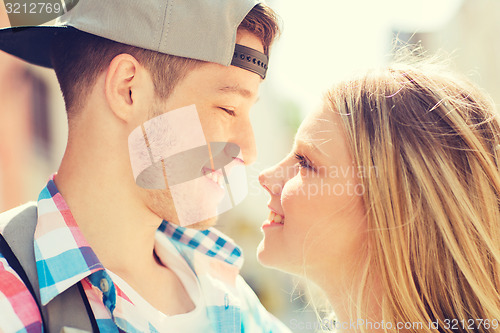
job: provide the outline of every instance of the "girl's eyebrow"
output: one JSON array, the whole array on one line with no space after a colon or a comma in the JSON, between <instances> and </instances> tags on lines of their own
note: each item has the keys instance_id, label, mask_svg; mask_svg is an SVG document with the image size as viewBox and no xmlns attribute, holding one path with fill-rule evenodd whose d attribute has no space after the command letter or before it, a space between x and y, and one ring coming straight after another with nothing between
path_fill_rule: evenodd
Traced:
<instances>
[{"instance_id":1,"label":"girl's eyebrow","mask_svg":"<svg viewBox=\"0 0 500 333\"><path fill-rule=\"evenodd\" d=\"M308 155L309 155L314 158L315 157L328 157L328 154L327 154L315 144L314 144L312 140L310 140L296 139L295 143L294 144L294 148L295 150L302 149L306 148L308 151Z\"/></svg>"}]
</instances>

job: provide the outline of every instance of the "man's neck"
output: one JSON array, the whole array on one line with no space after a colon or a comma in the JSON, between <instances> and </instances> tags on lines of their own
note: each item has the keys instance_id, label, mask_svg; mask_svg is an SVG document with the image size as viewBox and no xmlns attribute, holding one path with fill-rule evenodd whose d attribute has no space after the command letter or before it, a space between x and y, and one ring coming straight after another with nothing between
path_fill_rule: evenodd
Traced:
<instances>
[{"instance_id":1,"label":"man's neck","mask_svg":"<svg viewBox=\"0 0 500 333\"><path fill-rule=\"evenodd\" d=\"M136 268L140 264L152 266L155 262L153 254L155 232L162 220L148 209L133 190L134 184L130 174L126 174L123 160L119 156L121 155L118 147L108 147L105 152L100 148L85 151L81 149L76 152L69 146L55 178L56 186L67 203L82 233L104 266L111 269L121 270L132 267ZM87 147L98 147L99 143L95 142L87 142ZM91 137L86 138L91 141Z\"/></svg>"},{"instance_id":2,"label":"man's neck","mask_svg":"<svg viewBox=\"0 0 500 333\"><path fill-rule=\"evenodd\" d=\"M155 233L162 220L143 205L141 199L132 196L120 186L127 182L125 174L117 177L102 170L96 171L91 167L86 169L64 159L60 169L54 180L61 194L66 201L83 235L105 268L117 274L158 310L168 315L172 315L189 312L194 309L194 305L176 274L170 269L157 260L154 254Z\"/></svg>"},{"instance_id":3,"label":"man's neck","mask_svg":"<svg viewBox=\"0 0 500 333\"><path fill-rule=\"evenodd\" d=\"M59 171L54 180L61 194L66 201L83 235L105 268L117 274L158 310L168 315L172 315L189 312L194 309L194 305L183 285L175 273L156 259L154 253L155 233L162 220L146 208L140 205L141 201L131 196L117 185L121 183L105 172L97 173L92 168L81 170L78 166L63 160ZM122 176L122 183L126 182L126 176Z\"/></svg>"}]
</instances>

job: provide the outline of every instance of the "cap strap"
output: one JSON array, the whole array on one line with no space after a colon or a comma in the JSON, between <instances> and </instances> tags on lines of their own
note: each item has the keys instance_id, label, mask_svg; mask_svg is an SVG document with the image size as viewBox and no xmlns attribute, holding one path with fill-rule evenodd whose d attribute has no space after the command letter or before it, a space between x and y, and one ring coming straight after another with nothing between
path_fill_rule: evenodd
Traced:
<instances>
[{"instance_id":1,"label":"cap strap","mask_svg":"<svg viewBox=\"0 0 500 333\"><path fill-rule=\"evenodd\" d=\"M232 60L231 65L239 67L255 73L259 75L264 79L266 75L268 64L268 56L254 49L238 44L235 45L234 55Z\"/></svg>"}]
</instances>

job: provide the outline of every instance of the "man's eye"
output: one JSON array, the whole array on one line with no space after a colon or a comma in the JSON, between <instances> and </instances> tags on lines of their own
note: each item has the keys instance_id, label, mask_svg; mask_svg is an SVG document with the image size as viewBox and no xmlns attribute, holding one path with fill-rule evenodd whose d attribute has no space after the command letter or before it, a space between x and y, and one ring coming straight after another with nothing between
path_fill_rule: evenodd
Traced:
<instances>
[{"instance_id":1,"label":"man's eye","mask_svg":"<svg viewBox=\"0 0 500 333\"><path fill-rule=\"evenodd\" d=\"M219 107L219 108L227 113L232 116L236 116L236 115L235 111L227 108L221 107Z\"/></svg>"}]
</instances>

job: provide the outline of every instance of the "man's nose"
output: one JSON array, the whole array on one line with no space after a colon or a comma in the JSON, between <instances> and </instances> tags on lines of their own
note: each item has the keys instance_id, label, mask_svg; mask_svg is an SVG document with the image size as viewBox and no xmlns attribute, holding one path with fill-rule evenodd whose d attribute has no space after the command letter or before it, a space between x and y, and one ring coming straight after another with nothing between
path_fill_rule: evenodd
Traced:
<instances>
[{"instance_id":1,"label":"man's nose","mask_svg":"<svg viewBox=\"0 0 500 333\"><path fill-rule=\"evenodd\" d=\"M245 165L249 165L255 162L257 157L257 153L255 139L253 129L249 121L245 125L241 126L237 134L238 138L237 143L238 141L241 151Z\"/></svg>"}]
</instances>

